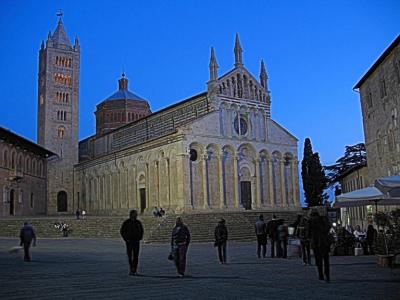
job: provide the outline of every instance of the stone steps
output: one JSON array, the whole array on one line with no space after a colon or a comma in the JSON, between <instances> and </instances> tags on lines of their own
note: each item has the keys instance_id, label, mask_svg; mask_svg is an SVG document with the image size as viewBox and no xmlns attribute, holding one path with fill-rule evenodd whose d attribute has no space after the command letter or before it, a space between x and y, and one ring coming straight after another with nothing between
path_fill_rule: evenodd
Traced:
<instances>
[{"instance_id":1,"label":"stone steps","mask_svg":"<svg viewBox=\"0 0 400 300\"><path fill-rule=\"evenodd\" d=\"M209 213L185 214L181 215L185 223L190 229L192 236L192 241L197 242L210 242L214 240L214 230L218 222L221 218L225 219L229 234L229 240L246 241L254 240L254 224L261 212L218 212L216 213ZM115 216L111 217L97 216L90 216L83 220L77 220L71 216L67 216L62 218L56 217L46 217L30 219L30 220L36 231L38 238L62 238L62 233L54 227L54 223L62 221L66 222L72 230L70 237L77 238L120 238L119 230L122 223L127 217ZM138 217L142 222L145 230L144 241L150 243L166 243L170 242L172 229L175 224L176 215L167 215L162 218L155 218L149 215L142 215ZM18 218L6 218L0 220L0 237L11 237L18 238L20 228L26 219ZM276 212L277 217L285 219L289 225L296 219L297 212ZM267 221L272 218L272 212L262 212Z\"/></svg>"}]
</instances>

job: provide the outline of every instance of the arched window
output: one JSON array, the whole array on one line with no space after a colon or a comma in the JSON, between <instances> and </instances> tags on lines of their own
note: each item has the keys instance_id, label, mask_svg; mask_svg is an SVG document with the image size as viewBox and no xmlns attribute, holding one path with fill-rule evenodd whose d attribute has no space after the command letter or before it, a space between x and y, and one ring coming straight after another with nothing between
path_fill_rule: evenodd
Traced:
<instances>
[{"instance_id":1,"label":"arched window","mask_svg":"<svg viewBox=\"0 0 400 300\"><path fill-rule=\"evenodd\" d=\"M31 168L30 169L31 165L31 162L29 157L26 158L25 168L25 172L28 173L30 172Z\"/></svg>"},{"instance_id":2,"label":"arched window","mask_svg":"<svg viewBox=\"0 0 400 300\"><path fill-rule=\"evenodd\" d=\"M65 135L65 128L62 126L61 125L58 129L58 137L61 139L63 139Z\"/></svg>"},{"instance_id":3,"label":"arched window","mask_svg":"<svg viewBox=\"0 0 400 300\"><path fill-rule=\"evenodd\" d=\"M18 160L17 166L17 170L22 170L23 168L23 160L22 155L19 155Z\"/></svg>"},{"instance_id":4,"label":"arched window","mask_svg":"<svg viewBox=\"0 0 400 300\"><path fill-rule=\"evenodd\" d=\"M65 110L63 113L63 119L65 122L67 118L67 114Z\"/></svg>"},{"instance_id":5,"label":"arched window","mask_svg":"<svg viewBox=\"0 0 400 300\"><path fill-rule=\"evenodd\" d=\"M36 167L36 160L33 160L32 165L32 174L35 175L36 175L36 170L37 172Z\"/></svg>"},{"instance_id":6,"label":"arched window","mask_svg":"<svg viewBox=\"0 0 400 300\"><path fill-rule=\"evenodd\" d=\"M11 169L15 169L16 165L16 153L14 152L12 153L11 164Z\"/></svg>"},{"instance_id":7,"label":"arched window","mask_svg":"<svg viewBox=\"0 0 400 300\"><path fill-rule=\"evenodd\" d=\"M9 164L8 161L8 151L6 150L4 150L3 157L3 166L7 168Z\"/></svg>"}]
</instances>

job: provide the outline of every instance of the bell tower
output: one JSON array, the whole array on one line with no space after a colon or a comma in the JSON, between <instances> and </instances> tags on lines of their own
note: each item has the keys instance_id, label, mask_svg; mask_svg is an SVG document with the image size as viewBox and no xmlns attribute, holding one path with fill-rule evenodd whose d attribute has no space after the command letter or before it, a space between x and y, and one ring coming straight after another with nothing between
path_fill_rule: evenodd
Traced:
<instances>
[{"instance_id":1,"label":"bell tower","mask_svg":"<svg viewBox=\"0 0 400 300\"><path fill-rule=\"evenodd\" d=\"M77 37L72 47L65 31L60 14L58 23L54 33L49 32L47 41L42 43L39 52L38 97L37 143L57 154L58 158L48 162L48 197L47 214L67 212L71 212L75 208L73 204L73 167L78 161L78 124L80 57L80 46Z\"/></svg>"}]
</instances>

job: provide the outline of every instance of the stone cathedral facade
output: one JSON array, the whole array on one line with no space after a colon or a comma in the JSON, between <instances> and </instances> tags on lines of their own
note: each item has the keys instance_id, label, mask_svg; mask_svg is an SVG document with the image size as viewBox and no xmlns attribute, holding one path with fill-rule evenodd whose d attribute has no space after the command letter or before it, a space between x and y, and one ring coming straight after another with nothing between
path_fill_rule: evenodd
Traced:
<instances>
[{"instance_id":1,"label":"stone cathedral facade","mask_svg":"<svg viewBox=\"0 0 400 300\"><path fill-rule=\"evenodd\" d=\"M59 158L49 161L48 213L73 212L77 207L91 214L126 214L127 210L135 208L144 213L152 210L154 206L161 207L168 212L186 212L252 210L298 210L300 206L298 172L297 139L270 117L271 97L268 88L268 77L262 60L258 81L245 67L242 60L242 49L237 35L234 50L234 69L219 77L216 56L212 48L209 66L210 75L206 91L153 113L146 100L129 91L127 78L123 75L119 82L119 90L96 106L96 133L78 143L79 63L79 40L71 47L60 20L55 32L40 49L39 82L38 143L57 154Z\"/></svg>"}]
</instances>

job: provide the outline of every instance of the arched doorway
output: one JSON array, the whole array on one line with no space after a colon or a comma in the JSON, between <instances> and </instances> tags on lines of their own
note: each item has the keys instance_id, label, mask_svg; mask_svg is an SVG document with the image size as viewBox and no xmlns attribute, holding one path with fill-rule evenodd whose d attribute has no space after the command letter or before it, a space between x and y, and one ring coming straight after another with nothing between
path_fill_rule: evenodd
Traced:
<instances>
[{"instance_id":1,"label":"arched doorway","mask_svg":"<svg viewBox=\"0 0 400 300\"><path fill-rule=\"evenodd\" d=\"M139 198L140 213L143 213L145 210L147 206L146 203L146 180L144 175L140 175L140 176L138 180Z\"/></svg>"},{"instance_id":2,"label":"arched doorway","mask_svg":"<svg viewBox=\"0 0 400 300\"><path fill-rule=\"evenodd\" d=\"M14 204L15 206L15 192L13 188L10 192L9 198L10 200L9 210L10 209L9 213L10 215L14 215L15 208Z\"/></svg>"},{"instance_id":3,"label":"arched doorway","mask_svg":"<svg viewBox=\"0 0 400 300\"><path fill-rule=\"evenodd\" d=\"M250 170L246 167L245 167L240 170L240 194L242 206L247 210L251 210L252 209L252 205L251 184L251 177Z\"/></svg>"},{"instance_id":4,"label":"arched doorway","mask_svg":"<svg viewBox=\"0 0 400 300\"><path fill-rule=\"evenodd\" d=\"M67 193L64 191L59 191L57 195L57 212L67 212L68 207L67 198Z\"/></svg>"}]
</instances>

